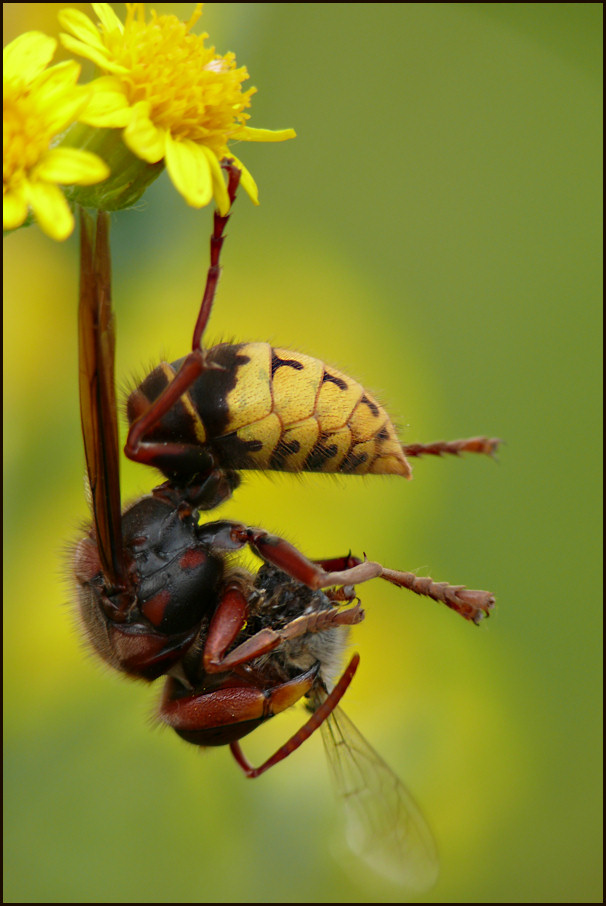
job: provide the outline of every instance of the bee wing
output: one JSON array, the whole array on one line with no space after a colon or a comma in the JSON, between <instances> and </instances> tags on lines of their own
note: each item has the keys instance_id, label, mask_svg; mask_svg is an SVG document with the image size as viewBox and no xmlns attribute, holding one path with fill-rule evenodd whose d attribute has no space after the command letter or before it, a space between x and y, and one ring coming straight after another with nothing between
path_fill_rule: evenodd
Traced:
<instances>
[{"instance_id":1,"label":"bee wing","mask_svg":"<svg viewBox=\"0 0 606 906\"><path fill-rule=\"evenodd\" d=\"M321 725L321 731L333 780L345 810L347 842L352 850L375 871L394 882L418 891L427 890L435 883L438 871L438 858L432 834L412 796L392 770L370 745L343 711L337 707Z\"/></svg>"},{"instance_id":2,"label":"bee wing","mask_svg":"<svg viewBox=\"0 0 606 906\"><path fill-rule=\"evenodd\" d=\"M119 447L116 400L114 377L115 343L114 321L111 300L111 274L107 214L99 212L95 232L91 218L82 211L81 220L80 294L78 322L79 340L79 383L81 419L88 476L98 548L104 575L113 586L122 584L125 574L122 550L120 486L119 481Z\"/></svg>"}]
</instances>

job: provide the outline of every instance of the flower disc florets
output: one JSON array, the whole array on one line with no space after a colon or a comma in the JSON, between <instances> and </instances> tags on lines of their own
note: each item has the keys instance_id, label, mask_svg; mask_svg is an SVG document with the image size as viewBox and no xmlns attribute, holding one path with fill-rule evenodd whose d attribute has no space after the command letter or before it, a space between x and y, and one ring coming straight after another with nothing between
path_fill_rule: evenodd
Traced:
<instances>
[{"instance_id":1,"label":"flower disc florets","mask_svg":"<svg viewBox=\"0 0 606 906\"><path fill-rule=\"evenodd\" d=\"M254 181L246 169L228 149L230 140L279 141L295 136L293 130L274 131L249 128L246 124L253 88L244 91L241 84L249 78L245 67L237 68L234 54L218 55L213 47L205 46L206 34L193 35L191 29L201 14L203 4L198 4L190 21L184 24L173 15L158 16L152 9L150 21L146 21L144 3L127 4L126 20L123 24L107 3L95 3L93 8L99 20L98 27L83 13L70 8L59 13L61 25L70 33L60 36L66 48L95 62L106 74L94 82L96 93L83 121L93 126L124 129L124 142L133 154L152 165L164 159L173 184L193 207L202 207L214 197L221 212L226 213L229 203L219 161L226 157L235 161L242 170L242 184L256 203L257 193Z\"/></svg>"}]
</instances>

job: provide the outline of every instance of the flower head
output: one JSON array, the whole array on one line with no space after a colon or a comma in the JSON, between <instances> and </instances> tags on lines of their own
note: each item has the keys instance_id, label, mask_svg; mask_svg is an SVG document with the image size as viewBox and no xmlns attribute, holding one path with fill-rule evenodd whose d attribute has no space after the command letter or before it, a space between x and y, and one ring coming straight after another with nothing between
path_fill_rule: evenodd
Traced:
<instances>
[{"instance_id":1,"label":"flower head","mask_svg":"<svg viewBox=\"0 0 606 906\"><path fill-rule=\"evenodd\" d=\"M3 102L3 229L14 229L25 223L30 207L43 231L54 239L63 240L72 232L74 223L73 215L59 185L91 185L106 178L110 169L95 154L79 149L52 147L58 135L76 120L88 103L92 91L75 85L81 68L76 62L70 61L47 68L57 47L55 40L39 32L28 32L18 37L4 49Z\"/></svg>"},{"instance_id":2,"label":"flower head","mask_svg":"<svg viewBox=\"0 0 606 906\"><path fill-rule=\"evenodd\" d=\"M96 63L107 74L94 81L97 90L82 120L92 126L122 128L124 142L133 154L152 165L164 160L173 184L191 206L203 207L214 197L221 214L227 213L229 202L219 162L227 156L242 169L241 183L256 204L257 189L252 176L228 148L229 141L281 141L295 136L292 129L277 131L250 128L246 124L253 88L244 91L241 84L249 78L245 67L237 68L234 54L220 55L204 44L208 34L194 35L190 30L201 15L202 4L198 4L189 22L183 23L173 15L158 15L152 9L150 21L146 21L144 3L128 3L125 22L120 21L108 3L92 3L93 9L99 20L97 26L82 12L72 9L62 10L59 15L60 23L68 33L60 37L67 49Z\"/></svg>"}]
</instances>

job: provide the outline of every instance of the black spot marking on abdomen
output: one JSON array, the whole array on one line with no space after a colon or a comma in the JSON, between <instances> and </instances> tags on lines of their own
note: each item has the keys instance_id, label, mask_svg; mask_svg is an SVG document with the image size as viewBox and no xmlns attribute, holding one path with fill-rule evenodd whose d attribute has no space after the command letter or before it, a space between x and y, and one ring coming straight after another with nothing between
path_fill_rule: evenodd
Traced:
<instances>
[{"instance_id":1,"label":"black spot marking on abdomen","mask_svg":"<svg viewBox=\"0 0 606 906\"><path fill-rule=\"evenodd\" d=\"M303 363L293 359L281 359L272 347L271 375L272 379L279 367L291 367L297 370L303 370L304 366Z\"/></svg>"},{"instance_id":2,"label":"black spot marking on abdomen","mask_svg":"<svg viewBox=\"0 0 606 906\"><path fill-rule=\"evenodd\" d=\"M325 370L322 379L322 383L328 382L332 382L338 386L340 390L346 390L348 386L346 382L340 378L336 376L331 374Z\"/></svg>"}]
</instances>

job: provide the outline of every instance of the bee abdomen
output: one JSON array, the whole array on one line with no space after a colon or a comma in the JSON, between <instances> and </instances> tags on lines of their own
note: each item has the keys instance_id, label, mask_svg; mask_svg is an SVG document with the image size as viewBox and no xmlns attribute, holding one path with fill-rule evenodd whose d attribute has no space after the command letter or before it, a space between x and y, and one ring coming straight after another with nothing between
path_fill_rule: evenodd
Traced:
<instances>
[{"instance_id":1,"label":"bee abdomen","mask_svg":"<svg viewBox=\"0 0 606 906\"><path fill-rule=\"evenodd\" d=\"M230 465L234 468L251 468L298 472L302 471L364 474L368 473L399 474L409 478L411 471L395 429L386 411L357 381L315 358L264 343L249 343L237 347L239 364L232 387L225 397L227 418L222 438L230 452ZM245 455L240 465L234 461L239 447ZM221 361L220 347L215 347L217 361Z\"/></svg>"},{"instance_id":2,"label":"bee abdomen","mask_svg":"<svg viewBox=\"0 0 606 906\"><path fill-rule=\"evenodd\" d=\"M196 447L211 448L225 467L296 472L302 471L351 474L397 474L410 478L411 470L393 424L386 411L357 381L319 360L303 354L264 343L219 344L208 351L209 366L154 427L146 439L162 442L176 442ZM131 395L128 402L129 422L141 415L173 379L182 364L180 360L170 365L164 363L157 367Z\"/></svg>"}]
</instances>

